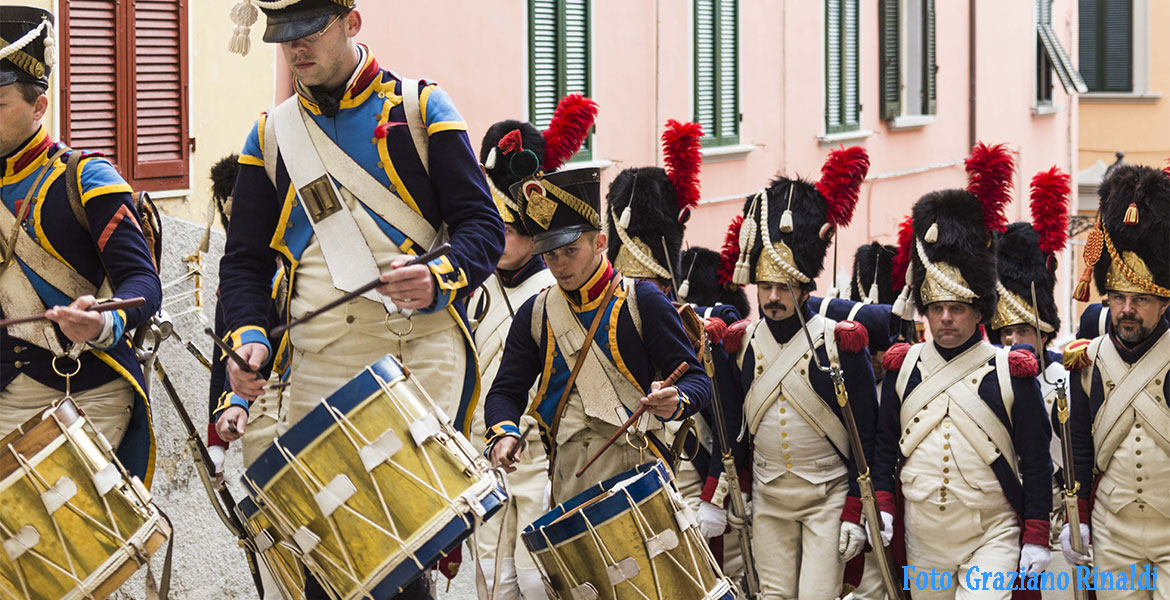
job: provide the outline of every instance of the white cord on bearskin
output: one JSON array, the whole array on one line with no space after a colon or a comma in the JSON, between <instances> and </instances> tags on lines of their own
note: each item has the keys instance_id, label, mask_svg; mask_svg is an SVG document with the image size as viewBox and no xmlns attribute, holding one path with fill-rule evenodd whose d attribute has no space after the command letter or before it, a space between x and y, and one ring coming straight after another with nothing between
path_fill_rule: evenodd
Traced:
<instances>
[{"instance_id":1,"label":"white cord on bearskin","mask_svg":"<svg viewBox=\"0 0 1170 600\"><path fill-rule=\"evenodd\" d=\"M809 282L810 278L782 259L773 246L770 237L770 228L768 225L768 203L765 198L761 205L761 226L763 246L763 251L791 277L803 284ZM789 196L791 197L793 188L790 183Z\"/></svg>"},{"instance_id":2,"label":"white cord on bearskin","mask_svg":"<svg viewBox=\"0 0 1170 600\"><path fill-rule=\"evenodd\" d=\"M975 292L948 277L936 266L927 258L922 242L916 239L915 242L916 251L921 261L928 272L940 285L953 294L960 297L973 299L979 297Z\"/></svg>"}]
</instances>

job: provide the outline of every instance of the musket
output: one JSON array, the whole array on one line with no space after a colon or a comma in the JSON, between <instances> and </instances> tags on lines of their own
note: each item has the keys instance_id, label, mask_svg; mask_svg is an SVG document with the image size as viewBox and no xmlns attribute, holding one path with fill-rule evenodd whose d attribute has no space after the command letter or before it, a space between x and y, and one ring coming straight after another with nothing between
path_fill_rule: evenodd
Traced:
<instances>
[{"instance_id":1,"label":"musket","mask_svg":"<svg viewBox=\"0 0 1170 600\"><path fill-rule=\"evenodd\" d=\"M1070 531L1070 545L1075 552L1085 555L1086 551L1080 528L1079 510L1077 497L1080 485L1076 480L1072 444L1072 438L1070 422L1070 407L1064 378L1058 378L1056 382L1049 381L1046 369L1045 350L1041 347L1036 349L1041 375L1044 381L1055 388L1056 394L1055 405L1061 440L1061 450L1064 468L1063 487L1063 502ZM1031 285L1032 306L1038 344L1040 340L1040 327L1034 281ZM1075 600L1085 600L1089 598L1088 592L1079 586L1075 586L1074 593Z\"/></svg>"},{"instance_id":2,"label":"musket","mask_svg":"<svg viewBox=\"0 0 1170 600\"><path fill-rule=\"evenodd\" d=\"M760 585L752 548L751 519L741 489L731 443L731 438L726 429L726 422L716 378L712 354L713 347L710 341L705 338L706 350L704 357L704 366L711 383L713 392L712 409L715 416L715 427L721 447L721 458L728 487L728 496L730 500L728 523L738 538L744 564L744 584L747 594L747 600L756 600L760 595Z\"/></svg>"},{"instance_id":3,"label":"musket","mask_svg":"<svg viewBox=\"0 0 1170 600\"><path fill-rule=\"evenodd\" d=\"M254 584L260 596L264 596L263 585L255 554L255 546L237 515L236 504L230 491L222 480L215 479L215 466L200 435L163 366L155 356L149 362L176 410L187 433L187 442L197 463L196 470L207 494L219 518L238 540L238 544L244 549ZM164 339L157 324L152 321L150 330L154 340L155 352Z\"/></svg>"},{"instance_id":4,"label":"musket","mask_svg":"<svg viewBox=\"0 0 1170 600\"><path fill-rule=\"evenodd\" d=\"M832 381L837 402L849 434L851 451L855 460L858 474L857 479L862 507L873 551L879 565L884 586L890 600L903 600L905 597L897 576L894 563L887 547L883 544L881 535L882 523L868 464L866 459L855 419L850 406L841 368L830 357L830 366L826 367L821 364L812 339L792 285L788 284L789 291L812 355L815 367L821 372L829 374Z\"/></svg>"}]
</instances>

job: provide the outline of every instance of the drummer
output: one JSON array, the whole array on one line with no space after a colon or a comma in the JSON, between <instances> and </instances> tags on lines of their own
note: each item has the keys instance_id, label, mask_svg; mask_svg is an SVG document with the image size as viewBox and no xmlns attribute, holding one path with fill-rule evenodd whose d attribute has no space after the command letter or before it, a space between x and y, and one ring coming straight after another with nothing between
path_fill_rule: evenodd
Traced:
<instances>
[{"instance_id":1,"label":"drummer","mask_svg":"<svg viewBox=\"0 0 1170 600\"><path fill-rule=\"evenodd\" d=\"M606 258L607 236L601 230L599 168L585 168L545 174L537 169L510 189L521 208L524 226L534 234L535 247L558 282L519 307L508 335L500 370L485 400L486 438L493 463L510 469L515 461L509 456L520 438L518 424L526 409L529 389L539 381L536 403L526 412L536 418L550 453L553 501L562 503L596 483L654 459L670 459L663 435L666 422L685 419L709 403L710 384L671 303L653 283L624 281ZM579 478L575 474L633 412L643 404L649 408L635 427L642 433L624 436ZM661 380L684 362L690 369L672 386L662 387Z\"/></svg>"},{"instance_id":2,"label":"drummer","mask_svg":"<svg viewBox=\"0 0 1170 600\"><path fill-rule=\"evenodd\" d=\"M490 126L481 143L480 157L490 183L493 197L505 224L505 249L496 271L472 296L469 303L476 315L475 337L483 386L489 386L498 370L514 310L539 291L557 283L539 255L534 254L534 242L520 215L520 208L506 191L519 180L511 168L512 161L537 161L547 170L554 170L572 157L580 147L595 119L597 104L575 93L562 99L546 131L542 132L530 123L513 120L500 121ZM520 540L519 531L545 513L546 488L550 485L547 456L541 447L539 432L533 429L528 432L526 450L519 455L516 470L506 475L512 498L504 514L480 530L475 540L476 557L485 576L486 589L480 589L480 598L487 598L492 590L501 598L547 599L540 573L532 557ZM476 410L472 441L481 451L485 427L483 413ZM520 423L526 431L536 423L531 416L525 416ZM533 387L528 398L536 393Z\"/></svg>"},{"instance_id":3,"label":"drummer","mask_svg":"<svg viewBox=\"0 0 1170 600\"><path fill-rule=\"evenodd\" d=\"M42 314L49 320L0 328L0 436L9 433L68 394L115 449L124 466L149 486L152 473L154 441L142 372L126 334L149 319L159 309L162 291L152 255L137 219L131 189L109 162L98 154L73 150L51 138L42 121L49 107L49 83L55 55L53 15L39 8L3 5L0 10L0 238L0 318ZM95 297L146 298L140 308L102 313L85 310L96 303ZM78 198L73 203L69 197L66 162L77 157ZM6 242L19 234L13 247L5 248Z\"/></svg>"},{"instance_id":4,"label":"drummer","mask_svg":"<svg viewBox=\"0 0 1170 600\"><path fill-rule=\"evenodd\" d=\"M223 440L235 440L246 428L248 405L262 393L273 350L267 336L274 259L283 261L291 276L287 315L295 319L381 276L383 286L288 332L292 346L288 417L291 425L367 366L391 353L408 366L425 391L465 435L469 432L479 381L465 315L465 297L492 272L503 250L503 226L467 136L465 124L446 92L432 83L404 80L381 67L366 47L353 41L364 23L354 0L286 0L274 8L261 7L267 18L263 40L278 45L294 76L294 97L257 121L245 143L233 198L233 219L220 267L221 297L231 345L260 375L227 365L233 394L217 410L217 432ZM424 265L403 266L449 236L451 252ZM237 23L233 47L246 51L248 23ZM421 579L401 594L404 598L425 595ZM324 597L324 591L309 583L308 598Z\"/></svg>"}]
</instances>

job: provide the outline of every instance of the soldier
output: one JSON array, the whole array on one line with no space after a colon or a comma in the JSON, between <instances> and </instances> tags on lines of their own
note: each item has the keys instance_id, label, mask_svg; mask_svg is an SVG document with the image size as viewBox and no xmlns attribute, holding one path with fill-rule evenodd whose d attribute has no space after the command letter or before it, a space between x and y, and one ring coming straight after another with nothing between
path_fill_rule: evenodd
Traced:
<instances>
[{"instance_id":1,"label":"soldier","mask_svg":"<svg viewBox=\"0 0 1170 600\"><path fill-rule=\"evenodd\" d=\"M750 317L750 305L745 292L740 286L728 285L721 281L718 272L721 260L720 254L714 250L697 246L691 246L682 253L680 260L682 280L677 295L679 300L690 304L695 307L696 314L703 319L718 318L728 326L739 320Z\"/></svg>"},{"instance_id":2,"label":"soldier","mask_svg":"<svg viewBox=\"0 0 1170 600\"><path fill-rule=\"evenodd\" d=\"M107 160L97 154L74 150L52 139L41 122L49 106L48 90L55 54L52 14L35 7L3 6L0 15L0 202L0 317L19 317L42 314L49 320L0 328L0 435L6 435L68 394L115 449L123 465L150 486L155 445L149 405L144 389L143 375L127 333L148 320L160 308L161 290L152 251L144 238L130 187ZM98 302L95 298L145 298L140 308L105 312L88 311Z\"/></svg>"},{"instance_id":3,"label":"soldier","mask_svg":"<svg viewBox=\"0 0 1170 600\"><path fill-rule=\"evenodd\" d=\"M1098 222L1086 245L1085 261L1109 309L1110 332L1091 341L1078 340L1066 347L1065 364L1073 371L1071 407L1072 439L1076 476L1079 486L1080 534L1087 547L1092 530L1092 562L1097 572L1111 574L1118 589L1097 591L1102 598L1168 598L1166 590L1135 590L1134 572L1170 570L1170 437L1170 412L1164 399L1170 396L1170 337L1165 312L1170 304L1170 268L1168 238L1170 179L1163 171L1145 167L1124 165L1109 175L1100 188L1101 204ZM1062 551L1071 564L1087 565L1089 558L1072 550L1068 523L1061 534Z\"/></svg>"},{"instance_id":4,"label":"soldier","mask_svg":"<svg viewBox=\"0 0 1170 600\"><path fill-rule=\"evenodd\" d=\"M1038 383L1036 357L1024 350L999 349L982 339L979 324L989 322L996 308L996 269L994 236L1006 227L1002 208L1010 199L1012 160L1002 146L977 145L968 161L969 189L932 192L916 202L912 214L912 234L899 251L910 258L914 304L925 317L934 341L893 346L886 354L874 472L875 485L882 511L884 544L892 537L896 482L900 480L905 502L905 540L908 569L934 569L951 583L943 590L914 588L914 598L1008 598L1012 592L970 588L969 572L1023 572L1037 576L1051 562L1048 539L1052 471L1048 453L1050 434Z\"/></svg>"},{"instance_id":5,"label":"soldier","mask_svg":"<svg viewBox=\"0 0 1170 600\"><path fill-rule=\"evenodd\" d=\"M869 160L863 149L855 147L832 152L818 184L781 177L745 202L744 217L734 220L728 238L738 240L739 252L724 254L724 268L733 272L733 284L755 283L763 319L748 325L743 321L732 326L724 343L737 368L738 398L742 399L745 431L752 446L753 549L763 598L831 599L840 596L844 563L861 552L867 536L860 524L861 513L856 464L850 448L850 437L829 375L818 367L834 364L844 369L851 410L859 428L861 446L870 459L877 412L876 391L863 328L855 322L836 323L813 312L807 302L837 227L848 225Z\"/></svg>"},{"instance_id":6,"label":"soldier","mask_svg":"<svg viewBox=\"0 0 1170 600\"><path fill-rule=\"evenodd\" d=\"M520 180L511 169L512 161L537 160L547 172L555 171L579 149L594 121L597 110L596 103L579 95L570 95L561 100L547 130L543 133L530 123L511 120L501 121L489 128L482 141L480 154L496 205L505 223L505 249L496 271L471 298L470 303L479 312L484 307L474 331L483 389L489 389L498 371L515 310L540 291L557 283L539 255L534 253L535 243L521 216L518 203L505 192ZM550 485L548 463L533 417L524 414L519 423L524 431L533 426L525 440L525 449L507 477L512 500L504 515L482 529L477 538L476 557L485 575L487 589L480 589L480 598L488 598L493 587L499 599L542 599L547 597L539 571L533 558L520 542L519 531L545 513L546 488ZM483 410L475 414L471 441L482 450L486 431ZM532 388L528 397L530 402L536 390Z\"/></svg>"},{"instance_id":7,"label":"soldier","mask_svg":"<svg viewBox=\"0 0 1170 600\"><path fill-rule=\"evenodd\" d=\"M529 389L539 380L536 403L528 411L537 421L550 454L553 501L562 503L598 482L655 458L671 462L664 432L667 422L685 420L709 402L710 385L676 310L654 284L624 280L606 258L607 236L601 231L599 169L587 168L548 173L538 170L512 187L511 192L521 208L525 227L534 234L535 252L542 255L558 283L522 304L508 334L499 372L486 399L487 442L493 463L508 468L515 462L509 456L520 435L518 424L525 411ZM579 478L574 475L639 405L649 410L635 427L645 436L645 450L620 441ZM674 386L661 387L661 380L684 362L690 367Z\"/></svg>"},{"instance_id":8,"label":"soldier","mask_svg":"<svg viewBox=\"0 0 1170 600\"><path fill-rule=\"evenodd\" d=\"M1063 250L1067 241L1069 176L1056 167L1036 174L1032 181L1031 192L1032 222L1018 222L1008 225L997 246L998 300L988 333L990 342L1004 346L1025 345L1045 354L1045 370L1039 380L1046 413L1052 413L1057 395L1056 382L1067 384L1068 374L1061 362L1061 355L1049 349L1052 339L1060 330L1061 323L1054 295L1056 280L1057 254ZM1061 440L1053 436L1049 454L1054 464L1053 492L1054 506L1050 545L1058 542L1063 504L1060 500L1063 488ZM1031 303L1033 283L1036 295L1036 307Z\"/></svg>"},{"instance_id":9,"label":"soldier","mask_svg":"<svg viewBox=\"0 0 1170 600\"><path fill-rule=\"evenodd\" d=\"M363 23L353 0L289 0L259 4L267 16L264 40L278 45L294 76L294 96L257 121L245 144L234 193L233 218L221 267L221 297L231 346L255 369L265 370L274 351L268 339L274 261L280 260L289 272L290 288L284 314L295 319L380 277L382 286L289 332L291 356L288 420L292 425L368 365L393 352L410 369L420 385L462 432L468 435L478 393L478 376L465 315L465 297L493 271L503 248L503 226L465 131L466 126L447 94L431 82L403 79L381 68L365 46L353 42ZM248 404L261 395L266 377L249 374L233 362L227 364L232 393L217 411L217 434L229 442L245 431ZM403 266L449 237L451 252L425 265ZM424 595L422 579L416 579L402 596ZM308 582L309 598L324 596L318 582ZM246 0L233 13L239 22L249 6ZM237 23L237 34L246 40L248 22Z\"/></svg>"}]
</instances>

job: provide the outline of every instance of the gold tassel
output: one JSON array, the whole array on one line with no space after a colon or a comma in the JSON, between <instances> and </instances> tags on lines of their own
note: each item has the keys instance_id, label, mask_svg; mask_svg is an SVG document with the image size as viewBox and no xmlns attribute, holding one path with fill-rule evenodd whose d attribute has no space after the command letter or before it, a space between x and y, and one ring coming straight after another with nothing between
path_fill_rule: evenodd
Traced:
<instances>
[{"instance_id":1,"label":"gold tassel","mask_svg":"<svg viewBox=\"0 0 1170 600\"><path fill-rule=\"evenodd\" d=\"M1128 226L1133 226L1138 224L1139 218L1138 208L1136 203L1131 203L1127 208L1124 215L1123 223Z\"/></svg>"},{"instance_id":2,"label":"gold tassel","mask_svg":"<svg viewBox=\"0 0 1170 600\"><path fill-rule=\"evenodd\" d=\"M1080 302L1088 302L1090 299L1090 286L1092 274L1092 266L1088 266L1084 271L1075 289L1074 295L1074 299Z\"/></svg>"}]
</instances>

